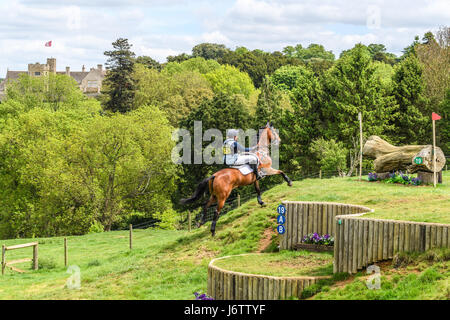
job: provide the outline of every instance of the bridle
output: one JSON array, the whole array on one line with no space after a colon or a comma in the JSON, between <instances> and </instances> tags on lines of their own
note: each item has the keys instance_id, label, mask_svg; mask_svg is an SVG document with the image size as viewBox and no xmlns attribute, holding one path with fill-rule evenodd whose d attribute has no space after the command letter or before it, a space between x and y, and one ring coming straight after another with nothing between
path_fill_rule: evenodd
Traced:
<instances>
[{"instance_id":1,"label":"bridle","mask_svg":"<svg viewBox=\"0 0 450 320\"><path fill-rule=\"evenodd\" d=\"M272 127L269 127L270 130L272 134L272 137L275 137L275 139L271 139L271 143L269 144L274 145L279 145L280 141L279 136L274 132Z\"/></svg>"},{"instance_id":2,"label":"bridle","mask_svg":"<svg viewBox=\"0 0 450 320\"><path fill-rule=\"evenodd\" d=\"M279 136L274 132L272 127L271 126L269 127L263 127L259 129L264 129L269 128L270 132L271 130L272 137L274 137L274 139L271 139L270 145L279 145L280 141ZM259 143L260 135L258 130L257 137L258 142L257 144L259 147Z\"/></svg>"}]
</instances>

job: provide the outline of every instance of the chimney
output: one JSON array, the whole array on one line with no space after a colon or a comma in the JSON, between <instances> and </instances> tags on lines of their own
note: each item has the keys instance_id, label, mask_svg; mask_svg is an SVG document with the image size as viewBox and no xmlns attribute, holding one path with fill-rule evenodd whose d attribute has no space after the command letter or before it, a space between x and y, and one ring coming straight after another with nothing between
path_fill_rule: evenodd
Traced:
<instances>
[{"instance_id":1,"label":"chimney","mask_svg":"<svg viewBox=\"0 0 450 320\"><path fill-rule=\"evenodd\" d=\"M69 76L70 76L70 67L68 66L66 66L66 75Z\"/></svg>"},{"instance_id":2,"label":"chimney","mask_svg":"<svg viewBox=\"0 0 450 320\"><path fill-rule=\"evenodd\" d=\"M102 64L98 64L97 67L98 70L102 72Z\"/></svg>"},{"instance_id":3,"label":"chimney","mask_svg":"<svg viewBox=\"0 0 450 320\"><path fill-rule=\"evenodd\" d=\"M82 72L85 72L85 66L83 64L82 68Z\"/></svg>"}]
</instances>

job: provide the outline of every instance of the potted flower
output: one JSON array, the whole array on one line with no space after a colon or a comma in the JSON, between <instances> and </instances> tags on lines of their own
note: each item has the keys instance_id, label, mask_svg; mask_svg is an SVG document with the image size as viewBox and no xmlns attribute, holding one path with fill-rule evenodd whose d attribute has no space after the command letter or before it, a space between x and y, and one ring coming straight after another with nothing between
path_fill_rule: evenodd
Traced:
<instances>
[{"instance_id":1,"label":"potted flower","mask_svg":"<svg viewBox=\"0 0 450 320\"><path fill-rule=\"evenodd\" d=\"M328 234L323 235L321 236L317 233L311 233L303 237L302 241L303 242L296 245L297 249L301 249L314 251L318 252L325 251L333 251L334 241L334 237L333 237Z\"/></svg>"}]
</instances>

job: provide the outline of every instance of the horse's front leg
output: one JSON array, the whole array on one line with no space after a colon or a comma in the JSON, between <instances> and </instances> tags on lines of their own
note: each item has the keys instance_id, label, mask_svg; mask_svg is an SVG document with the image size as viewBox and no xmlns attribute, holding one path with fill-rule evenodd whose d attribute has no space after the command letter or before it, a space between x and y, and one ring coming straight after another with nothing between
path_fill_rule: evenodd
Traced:
<instances>
[{"instance_id":1,"label":"horse's front leg","mask_svg":"<svg viewBox=\"0 0 450 320\"><path fill-rule=\"evenodd\" d=\"M281 175L286 182L287 182L288 186L292 186L292 182L291 180L283 171L275 169L271 167L269 168L264 168L265 171L267 175Z\"/></svg>"},{"instance_id":2,"label":"horse's front leg","mask_svg":"<svg viewBox=\"0 0 450 320\"><path fill-rule=\"evenodd\" d=\"M254 184L256 192L257 192L257 200L258 202L262 207L265 203L262 201L261 196L261 192L259 184L259 181L257 180L255 180Z\"/></svg>"}]
</instances>

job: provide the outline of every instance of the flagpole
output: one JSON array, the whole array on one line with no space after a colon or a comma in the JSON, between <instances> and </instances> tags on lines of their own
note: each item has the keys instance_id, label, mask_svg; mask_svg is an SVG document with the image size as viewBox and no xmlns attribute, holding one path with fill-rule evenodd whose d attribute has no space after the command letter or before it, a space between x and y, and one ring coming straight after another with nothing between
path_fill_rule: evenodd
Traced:
<instances>
[{"instance_id":1,"label":"flagpole","mask_svg":"<svg viewBox=\"0 0 450 320\"><path fill-rule=\"evenodd\" d=\"M434 187L436 187L436 149L435 132L435 121L433 118L432 122L433 126L433 177Z\"/></svg>"}]
</instances>

